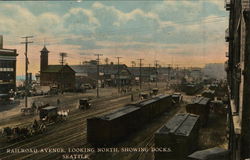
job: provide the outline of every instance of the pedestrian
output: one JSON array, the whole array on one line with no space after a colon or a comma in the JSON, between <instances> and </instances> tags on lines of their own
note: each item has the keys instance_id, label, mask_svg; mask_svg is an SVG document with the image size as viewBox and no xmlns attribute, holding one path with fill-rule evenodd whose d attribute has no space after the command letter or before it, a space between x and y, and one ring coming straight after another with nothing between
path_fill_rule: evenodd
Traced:
<instances>
[{"instance_id":1,"label":"pedestrian","mask_svg":"<svg viewBox=\"0 0 250 160\"><path fill-rule=\"evenodd\" d=\"M133 93L131 93L131 100L133 103L134 100Z\"/></svg>"}]
</instances>

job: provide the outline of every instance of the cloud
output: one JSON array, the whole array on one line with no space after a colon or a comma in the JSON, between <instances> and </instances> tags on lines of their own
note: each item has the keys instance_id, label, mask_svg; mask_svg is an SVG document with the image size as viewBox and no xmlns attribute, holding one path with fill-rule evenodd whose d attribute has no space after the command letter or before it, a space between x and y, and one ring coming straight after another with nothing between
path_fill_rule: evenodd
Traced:
<instances>
[{"instance_id":1,"label":"cloud","mask_svg":"<svg viewBox=\"0 0 250 160\"><path fill-rule=\"evenodd\" d=\"M98 26L100 26L100 25L99 21L95 18L91 10L80 8L71 8L68 13L66 13L63 17L63 21L65 28L69 29L68 30L68 32L75 33L85 32L88 33L93 33Z\"/></svg>"},{"instance_id":2,"label":"cloud","mask_svg":"<svg viewBox=\"0 0 250 160\"><path fill-rule=\"evenodd\" d=\"M155 1L154 3L145 1L139 2L122 3L123 5L112 1L72 3L47 2L50 8L37 11L33 7L38 3L30 2L26 2L30 5L23 5L19 2L7 3L1 2L0 11L0 31L5 36L10 47L16 47L20 53L23 53L23 46L20 45L19 37L26 35L35 35L34 40L35 48L30 48L31 52L36 53L36 58L31 55L32 63L39 64L39 52L44 42L50 46L52 52L51 57L56 64L58 59L52 57L62 51L71 53L69 60L70 63L79 63L77 57L85 53L101 53L111 57L118 54L124 57L124 62L134 59L144 57L145 61L151 62L151 60L159 58L169 64L173 56L176 63L186 63L199 64L205 62L211 61L217 57L220 62L224 61L224 54L225 50L224 43L224 32L227 22L227 14L223 7L223 3L211 0L207 1ZM37 65L36 69L40 68ZM88 58L95 58L90 56Z\"/></svg>"}]
</instances>

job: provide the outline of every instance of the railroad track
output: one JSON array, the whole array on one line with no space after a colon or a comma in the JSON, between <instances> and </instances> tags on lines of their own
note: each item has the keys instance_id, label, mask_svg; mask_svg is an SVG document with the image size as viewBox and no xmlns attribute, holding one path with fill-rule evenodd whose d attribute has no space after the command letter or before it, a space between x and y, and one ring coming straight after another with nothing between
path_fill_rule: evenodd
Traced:
<instances>
[{"instance_id":1,"label":"railroad track","mask_svg":"<svg viewBox=\"0 0 250 160\"><path fill-rule=\"evenodd\" d=\"M121 104L121 101L117 101L113 102L105 102L96 107L92 109L92 112L94 109L95 113L91 113L91 109L86 112L76 113L70 117L68 118L70 118L68 123L66 123L66 128L63 130L61 130L61 127L56 128L50 132L57 133L59 134L45 134L48 136L41 135L33 137L32 138L33 140L27 143L27 141L26 140L0 148L0 151L6 150L8 148L30 148L36 146L37 149L37 145L42 148L42 147L51 148L49 147L56 145L54 144L60 145L61 143L65 143L64 139L67 139L67 143L69 142L68 138L69 139L76 141L80 140L77 138L78 134L76 132L76 137L72 138L71 138L78 127L79 131L83 131L84 130L84 126L86 126L86 119L91 117L100 115L108 112L118 108L124 105L125 104ZM10 159L12 160L13 158L24 159L30 157L26 155L22 158L22 154L14 154L0 153L0 158L5 159ZM100 106L107 106L113 105L115 107L110 107L106 108ZM126 99L122 99L120 100L125 100L130 99L128 95ZM35 154L37 153L32 154L28 154L31 156ZM79 126L82 126L83 128L79 128ZM50 141L47 143L43 143L47 141ZM50 140L54 138L56 139L54 140ZM100 109L97 108L99 107ZM37 139L40 138L42 139Z\"/></svg>"},{"instance_id":2,"label":"railroad track","mask_svg":"<svg viewBox=\"0 0 250 160\"><path fill-rule=\"evenodd\" d=\"M113 98L109 98L109 101L105 101L100 104L99 105L100 101L94 102L92 103L96 103L96 106L84 112L76 112L69 116L69 120L62 124L57 125L56 128L51 129L47 133L29 138L29 139L25 140L0 148L1 152L9 148L33 148L31 147L40 148L52 148L58 146L63 147L67 147L78 144L81 145L87 145L86 134L86 119L94 116L98 116L114 110L124 105L130 98L130 96L124 95L117 99L117 97ZM53 159L58 158L59 154L45 154L37 153L15 154L8 154L4 152L0 154L0 160L11 159L9 160L16 159L43 159L43 160L51 158L52 155ZM111 107L106 107L107 106L113 106Z\"/></svg>"}]
</instances>

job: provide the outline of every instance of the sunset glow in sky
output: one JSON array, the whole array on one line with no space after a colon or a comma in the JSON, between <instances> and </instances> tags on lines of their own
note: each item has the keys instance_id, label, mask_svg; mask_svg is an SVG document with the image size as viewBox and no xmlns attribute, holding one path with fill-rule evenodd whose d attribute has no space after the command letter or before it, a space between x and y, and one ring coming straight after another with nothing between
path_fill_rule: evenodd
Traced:
<instances>
[{"instance_id":1,"label":"sunset glow in sky","mask_svg":"<svg viewBox=\"0 0 250 160\"><path fill-rule=\"evenodd\" d=\"M155 1L92 1L75 2L71 1L55 2L0 2L0 32L4 37L4 48L8 48L17 49L19 54L17 62L17 74L20 75L24 74L24 45L20 44L22 36L33 35L33 43L29 45L29 71L36 74L39 70L40 62L40 51L43 47L44 41L49 51L49 64L59 64L59 52L68 52L67 63L72 64L78 64L82 61L95 59L94 53L104 54L100 59L104 64L104 59L108 57L112 61L116 63L115 56L122 56L121 63L125 63L130 66L132 61L137 61L138 58L144 58L143 64L147 66L150 64L153 65L154 60L158 60L163 67L172 64L183 66L202 66L207 63L224 63L226 50L225 35L225 30L228 23L228 13L224 10L224 0L179 0Z\"/></svg>"}]
</instances>

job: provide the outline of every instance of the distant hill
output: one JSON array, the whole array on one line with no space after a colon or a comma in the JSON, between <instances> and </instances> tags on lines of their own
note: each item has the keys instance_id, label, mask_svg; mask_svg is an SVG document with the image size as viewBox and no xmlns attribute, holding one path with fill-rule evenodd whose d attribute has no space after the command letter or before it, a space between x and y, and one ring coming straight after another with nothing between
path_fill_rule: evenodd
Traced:
<instances>
[{"instance_id":1,"label":"distant hill","mask_svg":"<svg viewBox=\"0 0 250 160\"><path fill-rule=\"evenodd\" d=\"M205 75L210 77L213 78L220 79L224 79L226 78L226 74L225 70L224 65L223 63L212 63L210 64L206 64L203 70L203 71Z\"/></svg>"}]
</instances>

